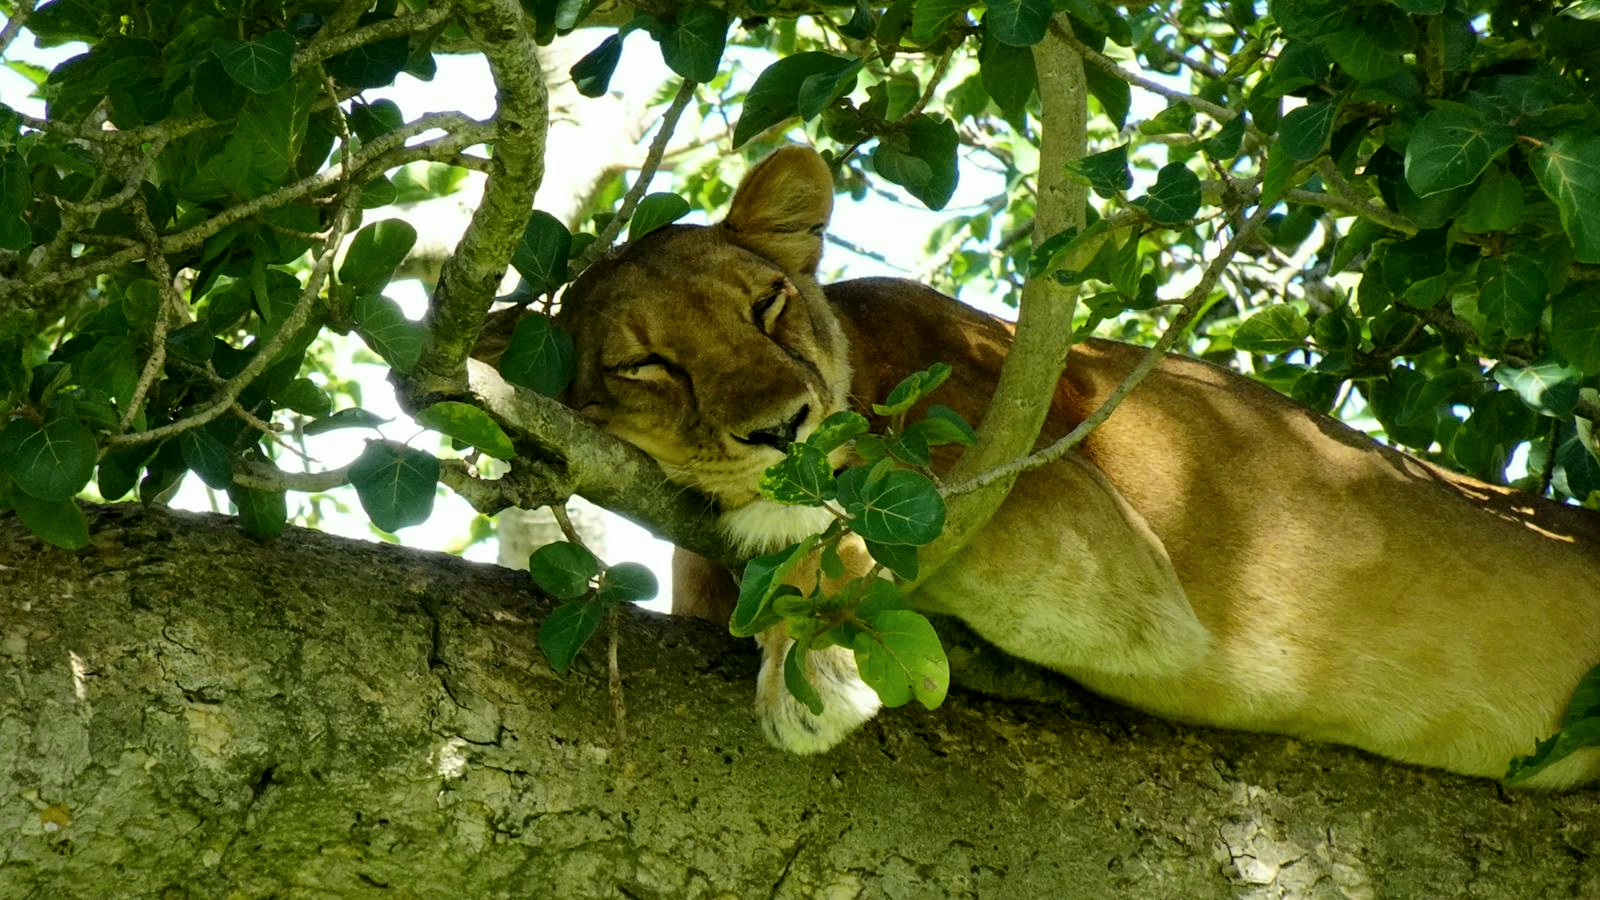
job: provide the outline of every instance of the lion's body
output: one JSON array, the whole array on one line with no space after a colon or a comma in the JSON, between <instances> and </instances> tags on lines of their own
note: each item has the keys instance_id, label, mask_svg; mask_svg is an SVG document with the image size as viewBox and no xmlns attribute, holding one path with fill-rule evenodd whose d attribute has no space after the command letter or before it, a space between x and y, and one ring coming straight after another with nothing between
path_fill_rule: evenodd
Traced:
<instances>
[{"instance_id":1,"label":"lion's body","mask_svg":"<svg viewBox=\"0 0 1600 900\"><path fill-rule=\"evenodd\" d=\"M1401 760L1494 778L1556 728L1579 677L1600 661L1600 517L1455 475L1386 448L1251 381L1201 362L1169 357L1072 456L1023 476L995 518L912 598L922 608L954 614L1006 651L1070 675L1095 691L1158 714L1193 722L1342 742ZM768 158L742 186L726 224L654 235L585 280L566 318L579 343L578 406L663 461L670 475L721 499L733 537L762 552L800 536L816 519L754 498L760 471L782 456L764 436L781 426L802 435L830 411L880 398L904 375L942 360L956 371L937 399L976 420L991 397L1010 338L1006 326L913 283L875 278L820 288L812 278L828 204L814 155L794 149ZM830 708L814 720L781 691L782 635L769 635L758 705L773 739L796 750L824 750L875 711L847 661L812 653ZM1145 351L1094 340L1074 349L1045 431L1054 438L1095 409ZM1560 787L1600 773L1600 753L1585 751L1542 772L1535 783ZM771 314L773 288L784 298Z\"/></svg>"}]
</instances>

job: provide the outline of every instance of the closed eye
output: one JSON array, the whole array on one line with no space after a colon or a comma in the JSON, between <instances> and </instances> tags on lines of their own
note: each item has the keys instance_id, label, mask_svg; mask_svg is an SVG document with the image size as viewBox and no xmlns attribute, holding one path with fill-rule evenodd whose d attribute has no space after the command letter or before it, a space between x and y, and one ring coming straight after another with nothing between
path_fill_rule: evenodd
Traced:
<instances>
[{"instance_id":1,"label":"closed eye","mask_svg":"<svg viewBox=\"0 0 1600 900\"><path fill-rule=\"evenodd\" d=\"M620 377L638 380L657 380L673 377L682 370L659 354L649 354L644 356L606 367L607 373Z\"/></svg>"},{"instance_id":2,"label":"closed eye","mask_svg":"<svg viewBox=\"0 0 1600 900\"><path fill-rule=\"evenodd\" d=\"M763 332L770 334L775 327L786 305L787 298L795 290L786 279L780 279L772 284L771 288L752 306L752 319Z\"/></svg>"}]
</instances>

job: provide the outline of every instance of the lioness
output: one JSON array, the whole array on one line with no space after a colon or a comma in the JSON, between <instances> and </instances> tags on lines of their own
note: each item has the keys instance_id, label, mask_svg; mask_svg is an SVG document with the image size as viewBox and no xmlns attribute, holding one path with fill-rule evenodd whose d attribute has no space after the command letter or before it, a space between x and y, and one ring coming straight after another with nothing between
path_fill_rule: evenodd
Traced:
<instances>
[{"instance_id":1,"label":"lioness","mask_svg":"<svg viewBox=\"0 0 1600 900\"><path fill-rule=\"evenodd\" d=\"M1132 706L1184 721L1344 743L1403 761L1494 778L1556 728L1578 680L1600 660L1600 516L1465 478L1387 448L1242 377L1200 361L1169 357L1075 455L1025 475L987 528L911 598L920 609L957 615L994 644ZM756 491L761 473L832 412L880 399L906 374L944 360L956 373L937 398L976 422L990 397L1011 338L1007 327L919 284L879 278L822 286L815 279L834 192L830 173L817 153L798 147L776 151L746 175L720 225L659 230L591 269L566 293L559 319L577 340L578 371L569 399L582 412L658 459L669 477L718 499L728 535L752 553L777 550L826 524L822 510L774 505ZM772 741L795 752L825 751L877 711L878 699L859 679L847 649L812 653L810 678L826 704L819 718L789 697L781 680L786 637L767 633L757 710ZM1057 437L1096 408L1145 351L1093 339L1074 349L1046 430ZM1600 772L1600 753L1590 749L1553 765L1529 782L1546 788L1576 784ZM732 584L705 578L678 582L679 606L704 613Z\"/></svg>"}]
</instances>

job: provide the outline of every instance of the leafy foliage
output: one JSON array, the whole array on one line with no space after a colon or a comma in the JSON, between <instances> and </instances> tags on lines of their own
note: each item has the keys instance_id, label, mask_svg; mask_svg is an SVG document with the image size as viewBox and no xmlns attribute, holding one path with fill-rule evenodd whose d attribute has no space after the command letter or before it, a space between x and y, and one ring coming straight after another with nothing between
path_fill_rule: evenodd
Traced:
<instances>
[{"instance_id":1,"label":"leafy foliage","mask_svg":"<svg viewBox=\"0 0 1600 900\"><path fill-rule=\"evenodd\" d=\"M889 707L902 705L913 697L931 709L941 704L948 686L948 662L928 620L908 608L894 585L880 576L880 569L909 580L916 576L916 549L935 540L944 529L945 502L929 471L931 446L972 443L972 430L953 411L942 407L908 426L905 418L952 374L949 365L938 364L904 379L881 404L871 405L884 424L882 433L871 433L867 419L851 411L832 416L801 443L789 446L786 460L767 470L760 486L764 496L779 503L827 508L837 520L827 531L747 563L729 630L736 635L753 635L782 623L796 643L785 659L785 682L792 694L816 714L822 711L821 695L806 682L803 660L811 650L839 644L853 649L861 676ZM841 557L841 547L852 533L859 536L875 564L870 571L852 575ZM849 444L870 463L835 475L828 454ZM904 447L908 442L920 452L891 454L891 448ZM897 458L925 471L898 467Z\"/></svg>"}]
</instances>

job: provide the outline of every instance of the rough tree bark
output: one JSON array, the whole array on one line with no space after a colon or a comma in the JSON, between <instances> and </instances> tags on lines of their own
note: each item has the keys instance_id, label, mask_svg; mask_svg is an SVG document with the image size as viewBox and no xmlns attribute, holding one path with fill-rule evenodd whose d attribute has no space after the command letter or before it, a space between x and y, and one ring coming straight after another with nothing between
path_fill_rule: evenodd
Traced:
<instances>
[{"instance_id":1,"label":"rough tree bark","mask_svg":"<svg viewBox=\"0 0 1600 900\"><path fill-rule=\"evenodd\" d=\"M94 545L76 555L44 546L11 517L0 518L0 898L355 896L482 897L1272 897L1600 897L1600 794L1534 795L1285 739L1186 728L1122 711L1022 672L1002 681L1060 698L1044 705L957 691L940 711L891 710L833 753L815 758L788 757L763 744L748 708L756 657L747 646L699 622L631 614L621 626L627 741L619 743L601 653L591 649L564 679L547 669L535 643L544 604L519 574L436 555L294 531L268 546L247 540L224 518L112 507L96 512ZM955 650L957 662L987 658L969 646Z\"/></svg>"}]
</instances>

